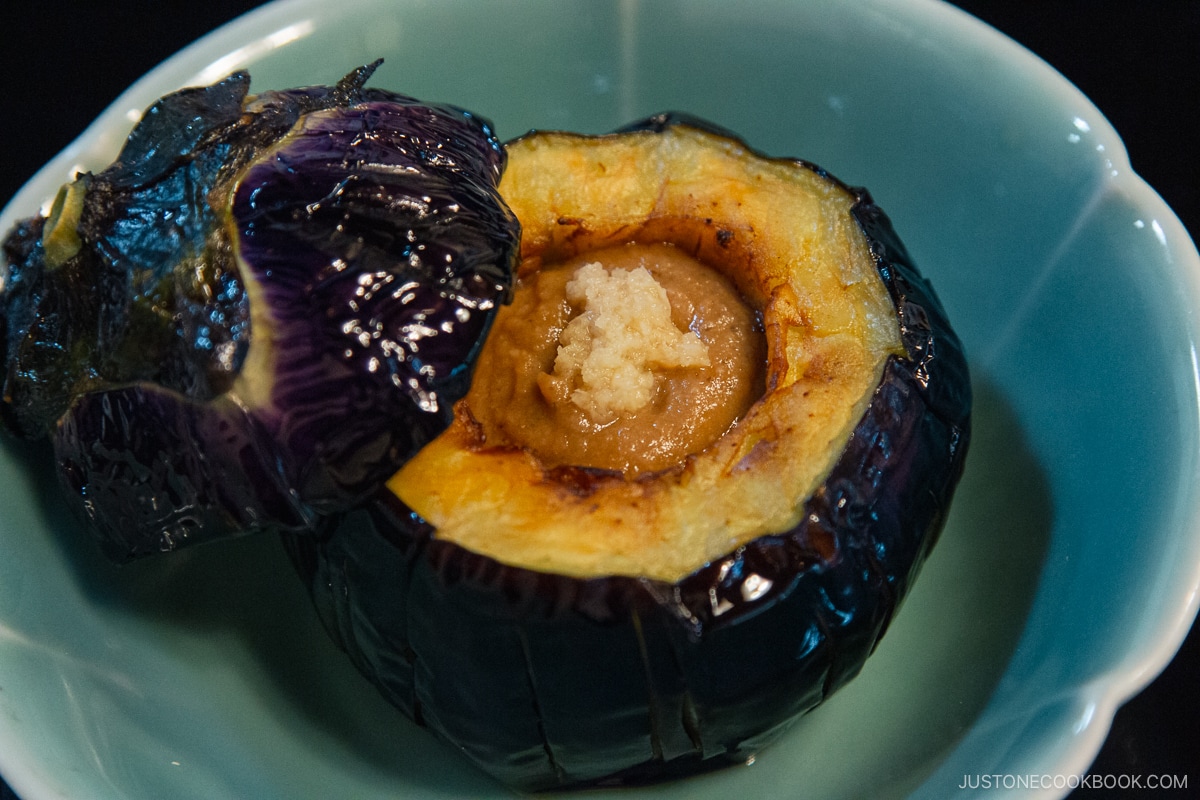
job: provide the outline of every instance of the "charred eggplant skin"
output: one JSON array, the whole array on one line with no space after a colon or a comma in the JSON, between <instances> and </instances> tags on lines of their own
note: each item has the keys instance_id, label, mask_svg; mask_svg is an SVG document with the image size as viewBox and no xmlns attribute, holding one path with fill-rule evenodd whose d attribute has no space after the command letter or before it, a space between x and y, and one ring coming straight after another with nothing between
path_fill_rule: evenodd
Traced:
<instances>
[{"instance_id":1,"label":"charred eggplant skin","mask_svg":"<svg viewBox=\"0 0 1200 800\"><path fill-rule=\"evenodd\" d=\"M452 403L467 390L475 355L496 309L508 296L520 227L496 191L507 157L488 120L464 110L364 86L379 63L356 69L336 84L250 94L250 75L241 71L211 86L185 89L158 100L135 126L114 164L65 186L52 213L19 223L5 241L6 270L0 274L0 432L52 441L66 497L114 561L124 561L194 543L266 529L307 529L322 514L341 512L370 495L413 453L449 423Z\"/></svg>"},{"instance_id":2,"label":"charred eggplant skin","mask_svg":"<svg viewBox=\"0 0 1200 800\"><path fill-rule=\"evenodd\" d=\"M649 782L744 761L857 674L880 639L940 533L969 442L971 390L964 350L931 286L919 273L888 218L865 190L846 188L858 198L852 210L895 307L906 356L889 358L875 393L834 469L805 506L801 523L792 529L758 538L674 583L626 576L575 578L510 566L436 537L433 528L390 493L336 521L319 537L286 539L326 627L360 669L406 714L458 747L476 764L507 784L526 791ZM698 127L732 139L734 135L691 117L665 113L622 130L664 131L677 124Z\"/></svg>"}]
</instances>

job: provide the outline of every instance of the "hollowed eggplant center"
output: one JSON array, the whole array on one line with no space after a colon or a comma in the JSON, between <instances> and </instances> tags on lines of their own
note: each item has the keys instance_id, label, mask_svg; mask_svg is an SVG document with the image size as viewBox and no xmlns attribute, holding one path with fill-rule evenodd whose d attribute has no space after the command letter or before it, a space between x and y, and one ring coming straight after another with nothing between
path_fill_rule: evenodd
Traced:
<instances>
[{"instance_id":1,"label":"hollowed eggplant center","mask_svg":"<svg viewBox=\"0 0 1200 800\"><path fill-rule=\"evenodd\" d=\"M520 282L539 288L535 276L607 259L610 248L664 243L712 268L761 320L761 334L752 326L749 361L764 364L715 418L703 413L709 433L690 439L662 462L632 460L626 450L593 445L594 435L566 437L563 426L549 425L536 441L524 426L519 436L497 424L491 414L521 416L516 390L499 391L484 404L468 393L449 428L420 451L387 484L399 499L435 529L436 537L511 566L570 576L628 575L674 582L760 536L792 530L802 520L806 502L829 475L870 403L889 357L904 354L896 311L862 229L851 212L857 196L805 164L761 158L710 132L678 126L669 130L591 137L546 132L512 143L500 193L522 224ZM530 320L519 299L487 337L486 351L505 339L506 320L547 345L509 355L513 362L530 359L526 409L551 419L556 348L563 343L557 326ZM485 351L478 362L474 385L517 379L486 376L498 363ZM611 450L608 462L553 450L557 447ZM577 310L557 306L563 323ZM559 414L578 414L562 403ZM675 422L668 411L657 422Z\"/></svg>"},{"instance_id":2,"label":"hollowed eggplant center","mask_svg":"<svg viewBox=\"0 0 1200 800\"><path fill-rule=\"evenodd\" d=\"M633 243L589 252L533 272L519 284L512 305L502 309L480 357L467 404L487 447L523 447L549 468L571 466L621 472L628 477L673 468L718 440L764 392L766 346L758 314L748 306L728 279L673 245Z\"/></svg>"}]
</instances>

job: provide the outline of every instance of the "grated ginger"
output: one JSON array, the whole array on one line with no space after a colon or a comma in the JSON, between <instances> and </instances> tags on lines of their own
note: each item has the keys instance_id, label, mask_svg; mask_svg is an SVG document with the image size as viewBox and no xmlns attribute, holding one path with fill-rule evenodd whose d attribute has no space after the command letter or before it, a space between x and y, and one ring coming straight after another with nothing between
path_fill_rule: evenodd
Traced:
<instances>
[{"instance_id":1,"label":"grated ginger","mask_svg":"<svg viewBox=\"0 0 1200 800\"><path fill-rule=\"evenodd\" d=\"M668 294L644 266L629 270L617 269L609 272L598 261L581 266L566 286L567 301L584 309L561 331L553 375L576 387L570 399L596 421L604 423L640 410L654 399L656 369L710 366L708 348L694 331L680 331L673 322Z\"/></svg>"}]
</instances>

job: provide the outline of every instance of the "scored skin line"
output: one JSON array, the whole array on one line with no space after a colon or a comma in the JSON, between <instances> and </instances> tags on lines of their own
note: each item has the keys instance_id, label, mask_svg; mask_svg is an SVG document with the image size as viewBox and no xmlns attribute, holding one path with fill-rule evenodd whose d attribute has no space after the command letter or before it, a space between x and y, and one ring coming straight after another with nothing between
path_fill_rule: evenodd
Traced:
<instances>
[{"instance_id":1,"label":"scored skin line","mask_svg":"<svg viewBox=\"0 0 1200 800\"><path fill-rule=\"evenodd\" d=\"M683 685L680 713L680 723L690 742L696 755L703 759L705 750L699 711L688 682L682 659L676 643L675 637L667 636L668 649L673 666Z\"/></svg>"},{"instance_id":2,"label":"scored skin line","mask_svg":"<svg viewBox=\"0 0 1200 800\"><path fill-rule=\"evenodd\" d=\"M405 566L406 578L403 640L407 649L404 656L411 669L410 691L411 695L411 706L414 720L421 727L427 727L424 721L418 686L419 675L418 662L421 658L413 646L412 633L413 629L414 587L416 582L413 577L418 563L423 557L430 541L430 537L423 537L416 540L413 554Z\"/></svg>"},{"instance_id":3,"label":"scored skin line","mask_svg":"<svg viewBox=\"0 0 1200 800\"><path fill-rule=\"evenodd\" d=\"M661 762L665 761L662 740L661 721L662 713L661 703L654 686L653 675L643 629L640 613L635 609L631 613L631 618L638 646L639 655L642 662L643 673L646 684L647 702L650 732L652 755L654 759Z\"/></svg>"},{"instance_id":4,"label":"scored skin line","mask_svg":"<svg viewBox=\"0 0 1200 800\"><path fill-rule=\"evenodd\" d=\"M537 682L534 670L532 657L526 633L520 625L514 626L521 649L527 682L530 692L531 704L537 720L537 728L550 766L557 779L561 784L565 776L565 771L556 758L546 730L544 718L538 696Z\"/></svg>"}]
</instances>

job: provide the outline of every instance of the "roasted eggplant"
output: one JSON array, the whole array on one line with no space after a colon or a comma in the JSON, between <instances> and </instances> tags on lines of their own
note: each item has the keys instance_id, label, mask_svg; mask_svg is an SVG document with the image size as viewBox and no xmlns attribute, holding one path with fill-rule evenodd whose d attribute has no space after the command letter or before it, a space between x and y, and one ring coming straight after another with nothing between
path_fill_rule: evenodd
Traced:
<instances>
[{"instance_id":1,"label":"roasted eggplant","mask_svg":"<svg viewBox=\"0 0 1200 800\"><path fill-rule=\"evenodd\" d=\"M21 437L51 437L68 501L85 518L108 554L120 561L224 536L265 529L301 530L372 495L391 474L450 421L452 404L466 391L478 347L511 285L520 227L496 192L506 155L487 121L464 110L365 87L375 64L354 71L337 84L249 95L249 76L242 71L210 87L183 90L159 100L143 115L114 164L95 174L83 174L63 188L48 215L23 221L5 239L6 271L0 275L0 352L3 358L0 428Z\"/></svg>"},{"instance_id":2,"label":"roasted eggplant","mask_svg":"<svg viewBox=\"0 0 1200 800\"><path fill-rule=\"evenodd\" d=\"M165 97L149 109L112 166L65 185L47 214L21 222L6 238L0 288L0 430L52 441L65 495L116 561L253 531L280 530L327 630L386 698L506 784L525 790L650 782L747 760L859 671L907 592L941 529L969 444L970 386L964 355L940 304L871 197L805 162L767 157L707 122L666 114L603 137L535 132L503 147L482 117L365 86L373 64L332 85L250 95L247 74Z\"/></svg>"},{"instance_id":3,"label":"roasted eggplant","mask_svg":"<svg viewBox=\"0 0 1200 800\"><path fill-rule=\"evenodd\" d=\"M372 501L331 521L319 535L285 537L328 631L390 701L505 783L526 791L653 781L745 761L858 673L906 595L943 524L968 448L971 394L964 353L936 296L867 192L849 187L809 163L767 157L715 125L664 114L607 136L536 132L509 144L509 165L499 190L523 226L517 293L497 319L451 427L419 451ZM560 362L579 342L567 329L592 310L590 289L607 279L592 266L631 252L664 290L679 337L699 339L706 352L647 356L657 387L639 408L662 411L649 428L682 412L661 389L709 380L725 328L708 324L686 293L672 292L655 250L667 248L727 284L751 313L738 334L762 366L733 379L733 412L718 432L685 441L663 460L629 458L646 440L623 409L638 378L613 371L621 397L598 410L578 361ZM608 306L633 306L620 323L587 322L590 354L605 331L636 327L651 315L627 288ZM540 424L603 445L557 450Z\"/></svg>"}]
</instances>

